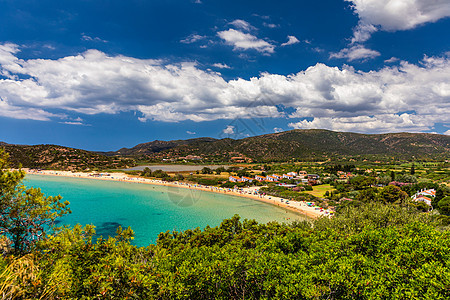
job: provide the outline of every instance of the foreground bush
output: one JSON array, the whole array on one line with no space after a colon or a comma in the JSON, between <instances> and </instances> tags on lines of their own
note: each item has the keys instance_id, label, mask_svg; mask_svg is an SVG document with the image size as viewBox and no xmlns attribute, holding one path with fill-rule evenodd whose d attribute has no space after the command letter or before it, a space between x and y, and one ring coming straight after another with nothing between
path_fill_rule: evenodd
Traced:
<instances>
[{"instance_id":1,"label":"foreground bush","mask_svg":"<svg viewBox=\"0 0 450 300\"><path fill-rule=\"evenodd\" d=\"M22 298L31 298L42 294L43 298L108 299L290 299L401 299L405 298L446 299L450 298L450 232L437 230L431 219L424 214L410 213L399 207L373 205L369 207L352 208L333 219L321 219L312 224L304 222L287 225L275 223L259 224L254 221L240 221L238 216L225 220L218 227L175 232L160 233L157 244L144 248L138 248L130 244L132 230L120 230L115 238L92 241L93 227L67 229L41 243L39 250L27 257L28 264L22 263L21 268L30 269L11 279L11 268L24 258L8 257L2 260L0 272L4 292L14 293ZM12 291L10 282L21 282L20 287Z\"/></svg>"}]
</instances>

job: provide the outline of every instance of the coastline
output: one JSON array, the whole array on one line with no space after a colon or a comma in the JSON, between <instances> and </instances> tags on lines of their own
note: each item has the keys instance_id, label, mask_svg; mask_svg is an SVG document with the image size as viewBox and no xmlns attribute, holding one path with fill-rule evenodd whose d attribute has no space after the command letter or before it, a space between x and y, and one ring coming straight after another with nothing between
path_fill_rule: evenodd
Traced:
<instances>
[{"instance_id":1,"label":"coastline","mask_svg":"<svg viewBox=\"0 0 450 300\"><path fill-rule=\"evenodd\" d=\"M330 216L330 213L326 210L322 210L308 206L305 202L289 201L288 205L283 198L267 195L260 195L257 193L258 187L254 187L239 189L222 188L213 186L208 186L197 184L190 184L176 181L172 182L168 182L160 180L150 179L134 176L130 176L124 173L89 173L65 171L47 170L43 170L23 169L27 174L55 176L77 178L91 179L111 181L117 181L155 185L192 189L203 191L212 192L251 199L263 202L289 210L306 216L313 219L323 216Z\"/></svg>"}]
</instances>

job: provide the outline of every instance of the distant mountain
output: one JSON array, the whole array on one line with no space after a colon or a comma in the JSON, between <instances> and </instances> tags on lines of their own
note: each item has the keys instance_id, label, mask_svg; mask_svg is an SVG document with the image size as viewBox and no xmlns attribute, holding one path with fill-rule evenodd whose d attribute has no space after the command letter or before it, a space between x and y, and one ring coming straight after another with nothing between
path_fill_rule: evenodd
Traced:
<instances>
[{"instance_id":1,"label":"distant mountain","mask_svg":"<svg viewBox=\"0 0 450 300\"><path fill-rule=\"evenodd\" d=\"M18 167L20 163L24 168L38 168L45 169L68 170L95 170L123 168L136 165L133 159L118 157L110 157L93 152L55 145L15 145L3 143L0 146L4 148L10 155L10 160L13 167Z\"/></svg>"},{"instance_id":2,"label":"distant mountain","mask_svg":"<svg viewBox=\"0 0 450 300\"><path fill-rule=\"evenodd\" d=\"M116 152L111 152L110 154L133 156L157 160L163 158L174 159L191 155L199 156L209 160L236 161L287 161L293 158L306 160L327 159L333 159L346 156L353 157L358 156L375 159L379 157L393 157L405 159L411 159L414 155L414 159L448 159L450 155L450 136L436 134L422 133L363 134L311 129L313 130L294 130L246 138L240 140L204 138L187 140L165 141L157 141L141 144L131 148L123 148Z\"/></svg>"},{"instance_id":3,"label":"distant mountain","mask_svg":"<svg viewBox=\"0 0 450 300\"><path fill-rule=\"evenodd\" d=\"M322 130L293 130L284 132L269 134L236 140L232 139L197 138L185 140L163 141L156 141L140 144L130 148L123 148L117 151L99 153L55 145L14 145L0 142L0 146L5 148L9 152L12 163L17 167L20 163L24 167L69 170L74 170L123 168L135 165L134 159L140 159L153 161L170 160L200 160L218 162L285 162L293 159L306 161L329 160L367 159L372 161L397 159L410 160L439 160L450 159L450 136L436 134L420 133L363 134Z\"/></svg>"},{"instance_id":4,"label":"distant mountain","mask_svg":"<svg viewBox=\"0 0 450 300\"><path fill-rule=\"evenodd\" d=\"M132 156L151 154L174 148L179 146L194 145L218 141L213 138L204 137L206 138L197 138L185 140L161 141L157 140L150 142L139 144L132 148L122 148L117 151L113 152L106 152L109 154L114 154Z\"/></svg>"}]
</instances>

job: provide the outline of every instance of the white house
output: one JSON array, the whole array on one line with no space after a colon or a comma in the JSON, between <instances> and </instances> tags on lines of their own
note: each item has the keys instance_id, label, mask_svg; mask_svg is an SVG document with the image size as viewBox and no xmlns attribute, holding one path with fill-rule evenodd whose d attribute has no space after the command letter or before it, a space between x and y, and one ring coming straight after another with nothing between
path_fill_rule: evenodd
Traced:
<instances>
[{"instance_id":1,"label":"white house","mask_svg":"<svg viewBox=\"0 0 450 300\"><path fill-rule=\"evenodd\" d=\"M423 190L417 193L417 195L421 195L435 197L436 195L436 191L433 189L429 189L427 190Z\"/></svg>"},{"instance_id":2,"label":"white house","mask_svg":"<svg viewBox=\"0 0 450 300\"><path fill-rule=\"evenodd\" d=\"M275 174L273 174L271 175L279 180L283 178L283 176L281 175Z\"/></svg>"},{"instance_id":3,"label":"white house","mask_svg":"<svg viewBox=\"0 0 450 300\"><path fill-rule=\"evenodd\" d=\"M429 206L431 206L431 203L432 199L428 197L424 196L421 195L421 196L416 197L414 200L414 201L419 202L423 202Z\"/></svg>"},{"instance_id":4,"label":"white house","mask_svg":"<svg viewBox=\"0 0 450 300\"><path fill-rule=\"evenodd\" d=\"M246 182L250 182L250 184L253 180L253 179L248 177L242 176L241 179L241 181Z\"/></svg>"},{"instance_id":5,"label":"white house","mask_svg":"<svg viewBox=\"0 0 450 300\"><path fill-rule=\"evenodd\" d=\"M431 206L432 198L434 198L436 195L436 191L433 189L424 189L419 191L414 195L412 196L412 200L418 202L423 202L430 206Z\"/></svg>"},{"instance_id":6,"label":"white house","mask_svg":"<svg viewBox=\"0 0 450 300\"><path fill-rule=\"evenodd\" d=\"M283 178L288 179L294 179L294 176L292 175L287 174L283 174Z\"/></svg>"},{"instance_id":7,"label":"white house","mask_svg":"<svg viewBox=\"0 0 450 300\"><path fill-rule=\"evenodd\" d=\"M259 175L256 175L255 178L256 180L261 181L265 181L266 179L267 178Z\"/></svg>"},{"instance_id":8,"label":"white house","mask_svg":"<svg viewBox=\"0 0 450 300\"><path fill-rule=\"evenodd\" d=\"M298 175L298 173L296 172L288 172L287 175L290 175L294 177Z\"/></svg>"},{"instance_id":9,"label":"white house","mask_svg":"<svg viewBox=\"0 0 450 300\"><path fill-rule=\"evenodd\" d=\"M268 175L267 177L266 175L266 180L269 181L275 182L279 180L278 179L277 177Z\"/></svg>"},{"instance_id":10,"label":"white house","mask_svg":"<svg viewBox=\"0 0 450 300\"><path fill-rule=\"evenodd\" d=\"M241 178L234 176L229 176L229 181L232 182L240 182L241 180Z\"/></svg>"}]
</instances>

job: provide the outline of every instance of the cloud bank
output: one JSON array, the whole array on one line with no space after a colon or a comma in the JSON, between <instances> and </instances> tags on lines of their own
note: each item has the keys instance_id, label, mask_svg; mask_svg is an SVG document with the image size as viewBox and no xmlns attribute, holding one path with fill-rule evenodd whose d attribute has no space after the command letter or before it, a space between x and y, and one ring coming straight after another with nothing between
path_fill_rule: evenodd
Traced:
<instances>
[{"instance_id":1,"label":"cloud bank","mask_svg":"<svg viewBox=\"0 0 450 300\"><path fill-rule=\"evenodd\" d=\"M380 55L377 51L366 48L360 44L370 39L371 35L379 30L391 32L402 30L409 30L421 25L428 23L435 22L443 18L450 17L450 1L446 0L348 0L344 0L350 2L353 9L359 18L358 25L354 28L353 33L349 47L341 50L340 52L331 54L329 58L345 58L349 61L357 59L371 59ZM358 56L351 55L358 49Z\"/></svg>"},{"instance_id":2,"label":"cloud bank","mask_svg":"<svg viewBox=\"0 0 450 300\"><path fill-rule=\"evenodd\" d=\"M363 0L345 0L351 2L354 10L358 15L362 26L376 26L385 31L393 31L413 29L418 26L426 23L435 22L443 18L450 16L450 2L446 0ZM374 29L365 28L369 31Z\"/></svg>"},{"instance_id":3,"label":"cloud bank","mask_svg":"<svg viewBox=\"0 0 450 300\"><path fill-rule=\"evenodd\" d=\"M46 121L67 118L66 114L113 114L125 111L137 111L141 121L152 120L167 122L190 120L198 122L225 119L261 117L284 117L290 120L291 128L323 128L364 132L395 131L418 131L431 130L435 123L450 124L450 60L448 56L438 57L425 57L419 65L401 61L395 65L376 71L362 72L348 66L342 68L332 67L319 63L295 74L285 75L265 73L247 80L240 78L226 81L221 74L210 70L203 70L193 62L169 63L160 60L140 59L124 56L111 56L96 50L90 50L75 56L68 56L56 60L46 59L19 59L20 47L13 44L0 44L0 115L5 117ZM280 104L291 109L292 113L286 113L276 108Z\"/></svg>"}]
</instances>

